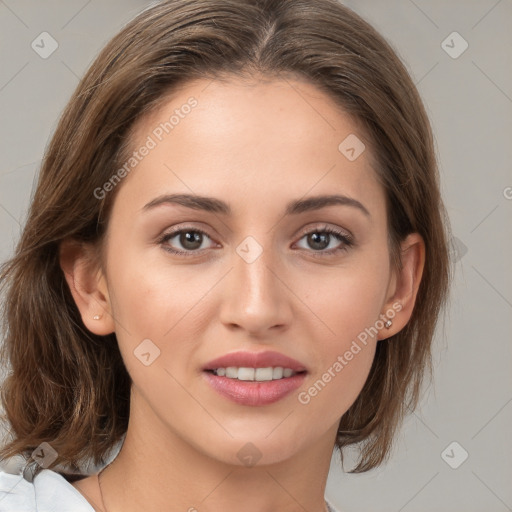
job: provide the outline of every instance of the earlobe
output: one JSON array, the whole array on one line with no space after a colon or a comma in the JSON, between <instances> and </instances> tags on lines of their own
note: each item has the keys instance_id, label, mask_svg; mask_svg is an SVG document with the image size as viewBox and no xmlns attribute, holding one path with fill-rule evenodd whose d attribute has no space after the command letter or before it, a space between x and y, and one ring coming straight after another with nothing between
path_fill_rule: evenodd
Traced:
<instances>
[{"instance_id":1,"label":"earlobe","mask_svg":"<svg viewBox=\"0 0 512 512\"><path fill-rule=\"evenodd\" d=\"M64 240L59 247L59 262L74 300L80 312L84 325L93 333L99 335L111 334L116 329L112 317L106 280L98 264L94 247L74 240Z\"/></svg>"},{"instance_id":2,"label":"earlobe","mask_svg":"<svg viewBox=\"0 0 512 512\"><path fill-rule=\"evenodd\" d=\"M423 272L425 260L425 245L422 237L417 233L411 233L401 244L401 253L402 269L395 269L395 273L390 294L384 306L385 310L383 314L385 328L379 332L379 339L385 339L390 337L402 330L406 325L411 317L416 299ZM391 325L387 324L387 319L392 321Z\"/></svg>"}]
</instances>

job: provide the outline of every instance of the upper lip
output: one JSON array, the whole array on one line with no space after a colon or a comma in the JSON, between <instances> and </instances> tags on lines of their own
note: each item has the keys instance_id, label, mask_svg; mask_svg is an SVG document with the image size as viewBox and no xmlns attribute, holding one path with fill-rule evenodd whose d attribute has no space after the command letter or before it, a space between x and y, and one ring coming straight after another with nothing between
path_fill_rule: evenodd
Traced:
<instances>
[{"instance_id":1,"label":"upper lip","mask_svg":"<svg viewBox=\"0 0 512 512\"><path fill-rule=\"evenodd\" d=\"M207 363L202 370L213 370L218 368L237 367L257 368L278 367L289 368L296 372L306 371L306 367L298 361L280 353L273 351L254 352L242 351L237 351L219 357Z\"/></svg>"}]
</instances>

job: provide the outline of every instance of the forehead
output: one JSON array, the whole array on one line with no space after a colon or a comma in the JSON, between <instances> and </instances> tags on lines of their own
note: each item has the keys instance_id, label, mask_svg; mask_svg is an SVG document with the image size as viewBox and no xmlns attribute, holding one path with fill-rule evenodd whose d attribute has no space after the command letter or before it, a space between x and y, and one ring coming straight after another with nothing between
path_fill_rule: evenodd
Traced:
<instances>
[{"instance_id":1,"label":"forehead","mask_svg":"<svg viewBox=\"0 0 512 512\"><path fill-rule=\"evenodd\" d=\"M152 147L123 181L121 195L150 199L165 192L196 193L200 195L223 195L237 213L237 203L246 198L243 206L248 207L247 198L258 198L261 205L307 196L340 192L365 202L375 209L384 204L383 192L376 179L369 148L364 135L355 120L344 112L332 99L311 83L291 78L247 81L235 78L228 80L196 80L183 85L166 97L157 110L137 122L131 136L131 151L146 146ZM347 158L346 148L355 150L357 159Z\"/></svg>"}]
</instances>

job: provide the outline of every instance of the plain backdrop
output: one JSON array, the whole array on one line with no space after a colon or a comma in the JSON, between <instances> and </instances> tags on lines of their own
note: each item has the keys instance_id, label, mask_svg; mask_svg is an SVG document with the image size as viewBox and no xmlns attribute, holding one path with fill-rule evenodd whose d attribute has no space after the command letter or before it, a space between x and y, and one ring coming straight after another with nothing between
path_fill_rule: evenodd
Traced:
<instances>
[{"instance_id":1,"label":"plain backdrop","mask_svg":"<svg viewBox=\"0 0 512 512\"><path fill-rule=\"evenodd\" d=\"M445 325L439 328L434 350L435 372L434 385L425 391L420 408L406 419L389 462L378 469L361 475L343 473L336 453L333 457L326 495L344 512L429 512L433 511L498 512L512 510L511 464L512 386L512 233L510 228L512 215L512 0L391 0L350 0L343 2L369 21L389 40L408 67L425 102L435 133L442 183L442 190L453 229L452 247L458 261L451 304ZM19 236L44 148L53 132L59 116L80 78L101 47L130 19L151 2L140 0L0 0L0 261L9 257ZM31 45L46 31L59 46L45 59Z\"/></svg>"}]
</instances>

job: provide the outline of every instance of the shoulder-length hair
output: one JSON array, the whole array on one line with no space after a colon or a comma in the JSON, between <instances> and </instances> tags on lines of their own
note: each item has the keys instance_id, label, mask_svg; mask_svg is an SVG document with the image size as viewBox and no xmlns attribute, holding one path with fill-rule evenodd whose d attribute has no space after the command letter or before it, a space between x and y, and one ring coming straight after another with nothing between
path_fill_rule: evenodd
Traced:
<instances>
[{"instance_id":1,"label":"shoulder-length hair","mask_svg":"<svg viewBox=\"0 0 512 512\"><path fill-rule=\"evenodd\" d=\"M377 174L386 194L391 264L400 267L400 242L412 231L421 234L426 246L425 265L412 316L405 328L390 338L379 342L371 371L360 395L341 419L336 444L339 450L356 442L361 453L354 472L366 471L382 463L388 457L394 434L406 412L417 406L423 377L431 371L431 345L439 315L447 300L451 273L448 242L448 221L442 201L432 133L425 109L409 73L386 40L356 14L335 0L167 0L151 6L126 25L103 49L80 82L66 108L46 151L26 223L13 257L1 266L0 283L4 295L3 310L4 343L2 359L10 368L0 393L12 436L0 453L4 458L19 454L29 458L33 450L46 440L59 454L54 464L76 468L85 460L100 464L127 430L131 381L123 363L114 334L98 337L85 328L59 265L58 248L64 239L101 243L117 189L98 198L98 188L108 182L126 159L134 122L160 106L174 89L195 78L296 76L309 81L332 98L349 115L360 122L375 159Z\"/></svg>"}]
</instances>

